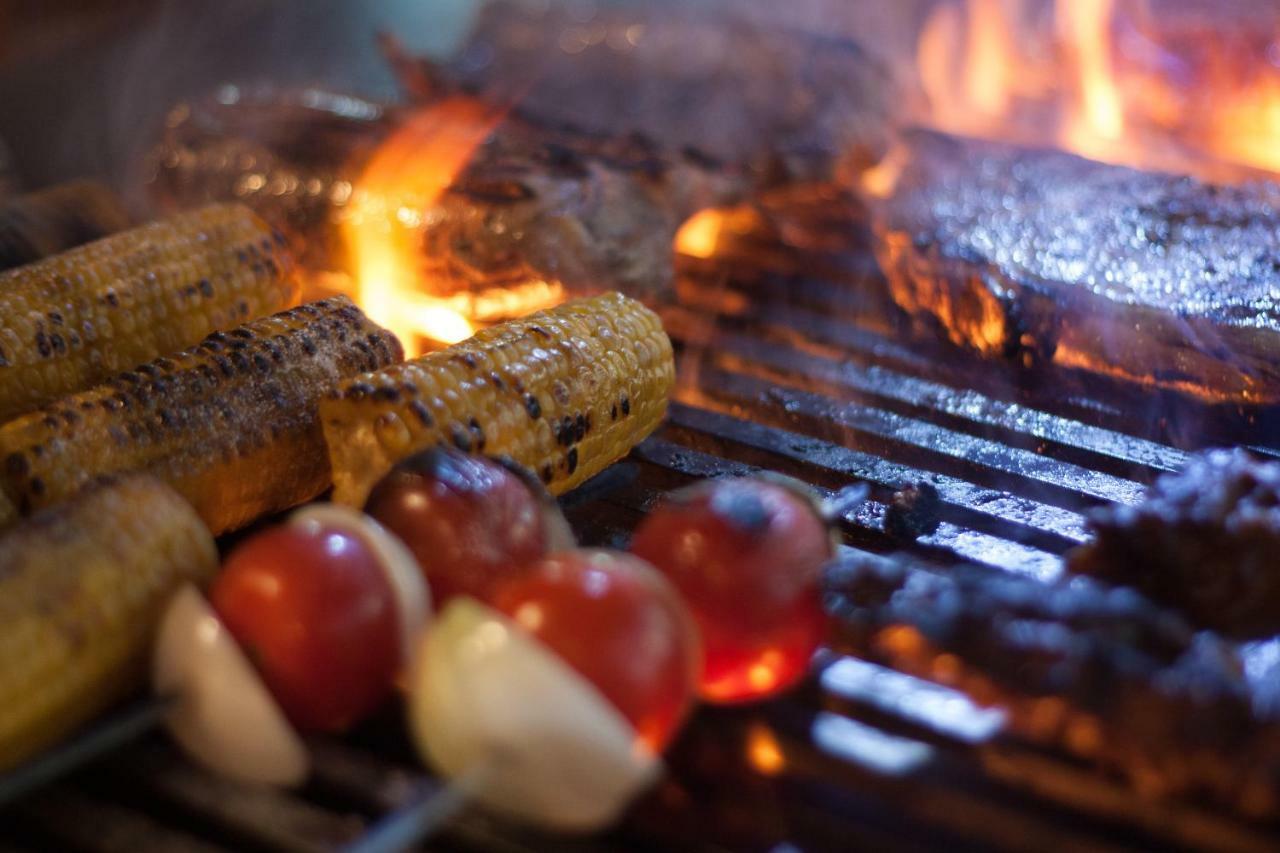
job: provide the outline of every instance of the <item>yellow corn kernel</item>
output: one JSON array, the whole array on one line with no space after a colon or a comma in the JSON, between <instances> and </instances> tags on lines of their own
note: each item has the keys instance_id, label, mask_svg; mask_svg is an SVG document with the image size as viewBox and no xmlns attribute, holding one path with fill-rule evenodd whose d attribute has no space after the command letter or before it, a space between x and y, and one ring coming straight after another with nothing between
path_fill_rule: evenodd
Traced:
<instances>
[{"instance_id":1,"label":"yellow corn kernel","mask_svg":"<svg viewBox=\"0 0 1280 853\"><path fill-rule=\"evenodd\" d=\"M487 329L458 345L345 382L339 392L321 403L321 415L333 471L335 501L361 506L375 482L398 461L424 448L449 442L466 451L506 455L538 474L554 494L570 490L623 456L661 424L675 376L672 347L658 317L640 303L616 292L578 301Z\"/></svg>"},{"instance_id":2,"label":"yellow corn kernel","mask_svg":"<svg viewBox=\"0 0 1280 853\"><path fill-rule=\"evenodd\" d=\"M315 497L330 484L330 470L318 414L318 402L348 378L404 358L396 337L367 319L346 297L334 297L254 321L229 332L216 332L194 348L120 374L104 384L23 416L0 427L0 488L22 516L67 498L97 476L144 470L164 480L187 499L216 534Z\"/></svg>"},{"instance_id":3,"label":"yellow corn kernel","mask_svg":"<svg viewBox=\"0 0 1280 853\"><path fill-rule=\"evenodd\" d=\"M8 769L53 744L139 685L155 624L170 593L184 581L207 582L217 569L217 551L212 537L188 503L156 479L138 476L93 485L71 502L45 512L0 537L0 721L0 771Z\"/></svg>"},{"instance_id":4,"label":"yellow corn kernel","mask_svg":"<svg viewBox=\"0 0 1280 853\"><path fill-rule=\"evenodd\" d=\"M54 256L0 274L0 422L164 354L193 345L212 331L228 328L282 308L296 301L298 288L292 262L279 235L248 209L239 205L214 205L116 234Z\"/></svg>"}]
</instances>

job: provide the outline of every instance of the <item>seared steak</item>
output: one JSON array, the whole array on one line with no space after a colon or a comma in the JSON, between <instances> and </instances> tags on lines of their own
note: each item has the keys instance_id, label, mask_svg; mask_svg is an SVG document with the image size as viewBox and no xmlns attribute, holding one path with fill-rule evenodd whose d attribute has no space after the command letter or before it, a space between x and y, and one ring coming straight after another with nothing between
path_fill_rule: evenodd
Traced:
<instances>
[{"instance_id":1,"label":"seared steak","mask_svg":"<svg viewBox=\"0 0 1280 853\"><path fill-rule=\"evenodd\" d=\"M1096 538L1070 554L1070 569L1136 587L1152 598L1184 611L1195 623L1238 636L1264 636L1280 632L1280 468L1280 462L1263 462L1240 450L1214 450L1193 457L1181 472L1160 477L1140 506L1114 506L1095 512L1090 523Z\"/></svg>"},{"instance_id":2,"label":"seared steak","mask_svg":"<svg viewBox=\"0 0 1280 853\"><path fill-rule=\"evenodd\" d=\"M939 327L951 340L989 354L1083 367L1216 400L1240 403L1280 403L1280 186L1265 181L1237 187L1214 186L1189 178L1100 164L1061 152L1034 150L916 130L903 135L904 168L892 193L876 210L880 258L898 304L927 326Z\"/></svg>"}]
</instances>

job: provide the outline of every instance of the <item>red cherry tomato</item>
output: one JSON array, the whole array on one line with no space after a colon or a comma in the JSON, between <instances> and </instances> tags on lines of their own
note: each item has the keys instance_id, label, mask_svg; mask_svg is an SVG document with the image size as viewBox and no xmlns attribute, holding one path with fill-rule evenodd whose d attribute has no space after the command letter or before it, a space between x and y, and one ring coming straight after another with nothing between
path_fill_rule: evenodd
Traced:
<instances>
[{"instance_id":1,"label":"red cherry tomato","mask_svg":"<svg viewBox=\"0 0 1280 853\"><path fill-rule=\"evenodd\" d=\"M550 547L545 513L560 511L517 474L495 461L440 448L421 453L401 463L374 488L366 504L366 512L403 540L420 564L431 588L434 605L438 609L456 594L485 599L494 580L545 555Z\"/></svg>"},{"instance_id":2,"label":"red cherry tomato","mask_svg":"<svg viewBox=\"0 0 1280 853\"><path fill-rule=\"evenodd\" d=\"M697 674L701 663L696 628L675 590L651 567L632 556L615 552L578 550L547 557L524 572L495 583L490 603L540 640L589 681L629 720L643 743L658 753L679 727L695 699Z\"/></svg>"},{"instance_id":3,"label":"red cherry tomato","mask_svg":"<svg viewBox=\"0 0 1280 853\"><path fill-rule=\"evenodd\" d=\"M310 521L276 526L247 539L230 554L211 590L210 600L216 612L255 665L268 688L292 723L305 732L342 730L370 712L389 694L400 660L399 616L393 590L371 549L349 532Z\"/></svg>"},{"instance_id":4,"label":"red cherry tomato","mask_svg":"<svg viewBox=\"0 0 1280 853\"><path fill-rule=\"evenodd\" d=\"M662 571L682 593L700 627L706 659L699 686L704 700L723 703L747 701L779 692L802 678L823 636L825 624L819 593L820 567L833 556L827 527L809 500L782 485L746 478L707 481L673 497L645 518L633 537L632 551Z\"/></svg>"}]
</instances>

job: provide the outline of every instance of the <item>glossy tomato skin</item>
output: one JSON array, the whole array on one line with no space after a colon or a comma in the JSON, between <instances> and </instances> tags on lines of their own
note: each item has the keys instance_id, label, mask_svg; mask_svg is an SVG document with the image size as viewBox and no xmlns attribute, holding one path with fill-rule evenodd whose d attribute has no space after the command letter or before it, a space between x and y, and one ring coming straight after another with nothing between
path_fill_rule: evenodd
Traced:
<instances>
[{"instance_id":1,"label":"glossy tomato skin","mask_svg":"<svg viewBox=\"0 0 1280 853\"><path fill-rule=\"evenodd\" d=\"M389 694L400 660L399 616L391 585L370 548L350 532L313 523L288 523L262 531L242 542L229 556L211 590L210 600L219 617L240 644L289 719L300 731L340 731L374 710Z\"/></svg>"},{"instance_id":2,"label":"glossy tomato skin","mask_svg":"<svg viewBox=\"0 0 1280 853\"><path fill-rule=\"evenodd\" d=\"M553 555L494 585L490 604L540 640L600 691L631 723L641 742L656 753L662 750L681 725L695 699L702 654L695 625L677 592L651 567L631 555L600 550L576 550Z\"/></svg>"},{"instance_id":3,"label":"glossy tomato skin","mask_svg":"<svg viewBox=\"0 0 1280 853\"><path fill-rule=\"evenodd\" d=\"M706 659L700 682L701 696L709 702L729 703L753 700L780 692L803 677L827 627L820 600L820 569L834 554L830 534L811 501L784 485L748 478L706 481L672 497L648 516L635 533L631 550L663 572L681 592L699 625Z\"/></svg>"},{"instance_id":4,"label":"glossy tomato skin","mask_svg":"<svg viewBox=\"0 0 1280 853\"><path fill-rule=\"evenodd\" d=\"M457 594L486 599L493 581L542 557L550 547L542 513L557 510L548 506L542 494L516 472L491 459L466 455L452 449L434 448L402 462L374 488L366 504L365 511L402 540L414 555L430 585L434 606L439 609Z\"/></svg>"}]
</instances>

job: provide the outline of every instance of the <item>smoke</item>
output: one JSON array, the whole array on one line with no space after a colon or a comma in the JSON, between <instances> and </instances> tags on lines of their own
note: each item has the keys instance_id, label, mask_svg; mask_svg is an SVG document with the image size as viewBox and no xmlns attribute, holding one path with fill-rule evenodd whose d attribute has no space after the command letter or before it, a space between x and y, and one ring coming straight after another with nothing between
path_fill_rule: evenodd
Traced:
<instances>
[{"instance_id":1,"label":"smoke","mask_svg":"<svg viewBox=\"0 0 1280 853\"><path fill-rule=\"evenodd\" d=\"M375 4L356 0L221 0L211 3L178 0L117 3L117 11L83 16L84 20L53 20L54 11L19 22L9 37L14 41L29 39L38 44L0 70L0 138L11 147L23 185L31 188L78 176L99 177L129 192L142 151L154 142L164 114L178 101L205 96L222 84L321 85L381 99L396 92L391 73L378 54L375 36L381 30L394 29L413 50L439 54L452 50L467 31L474 0L384 0Z\"/></svg>"}]
</instances>

